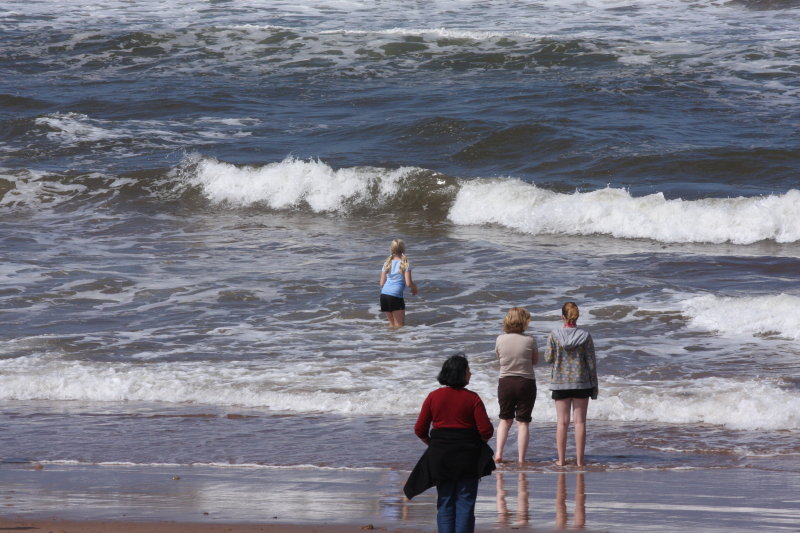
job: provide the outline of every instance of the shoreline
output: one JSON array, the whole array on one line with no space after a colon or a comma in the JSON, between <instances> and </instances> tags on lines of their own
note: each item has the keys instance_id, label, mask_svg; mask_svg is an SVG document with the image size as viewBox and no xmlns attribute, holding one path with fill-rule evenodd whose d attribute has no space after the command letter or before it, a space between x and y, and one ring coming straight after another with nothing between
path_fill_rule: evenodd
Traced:
<instances>
[{"instance_id":1,"label":"shoreline","mask_svg":"<svg viewBox=\"0 0 800 533\"><path fill-rule=\"evenodd\" d=\"M0 515L0 530L22 530L73 533L253 533L292 533L303 531L334 533L369 530L412 532L435 532L435 490L431 490L408 502L400 491L409 472L388 470L330 470L287 468L266 471L233 467L49 465L37 470L30 464L4 464L0 464L0 495L3 505ZM800 481L794 473L741 468L607 471L529 471L504 467L482 480L476 510L477 531L582 529L588 531L702 531L706 532L799 531L800 499L788 495L800 493Z\"/></svg>"}]
</instances>

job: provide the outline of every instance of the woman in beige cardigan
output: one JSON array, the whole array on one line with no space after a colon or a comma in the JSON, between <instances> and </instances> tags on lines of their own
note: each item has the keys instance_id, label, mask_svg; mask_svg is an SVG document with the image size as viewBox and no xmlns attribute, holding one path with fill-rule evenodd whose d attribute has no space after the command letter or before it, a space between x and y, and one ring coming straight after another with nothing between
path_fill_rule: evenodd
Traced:
<instances>
[{"instance_id":1,"label":"woman in beige cardigan","mask_svg":"<svg viewBox=\"0 0 800 533\"><path fill-rule=\"evenodd\" d=\"M503 452L512 423L516 418L517 426L518 463L524 463L529 441L529 425L532 419L531 414L536 399L537 389L533 366L538 363L538 351L535 339L531 336L524 333L529 324L531 317L526 308L514 307L508 311L504 321L504 333L497 338L495 351L500 364L500 375L498 383L498 401L500 410L497 437L497 449L494 458L495 462L502 462Z\"/></svg>"}]
</instances>

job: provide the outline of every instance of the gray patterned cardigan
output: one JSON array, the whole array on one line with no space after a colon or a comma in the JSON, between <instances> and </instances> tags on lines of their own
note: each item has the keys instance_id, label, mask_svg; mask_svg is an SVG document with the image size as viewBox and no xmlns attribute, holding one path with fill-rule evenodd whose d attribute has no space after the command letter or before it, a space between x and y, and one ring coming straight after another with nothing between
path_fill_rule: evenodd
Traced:
<instances>
[{"instance_id":1,"label":"gray patterned cardigan","mask_svg":"<svg viewBox=\"0 0 800 533\"><path fill-rule=\"evenodd\" d=\"M551 365L550 390L584 389L593 388L592 399L597 399L598 385L594 344L591 336L587 331L577 327L569 327L565 326L553 330L548 337L544 357L546 362Z\"/></svg>"}]
</instances>

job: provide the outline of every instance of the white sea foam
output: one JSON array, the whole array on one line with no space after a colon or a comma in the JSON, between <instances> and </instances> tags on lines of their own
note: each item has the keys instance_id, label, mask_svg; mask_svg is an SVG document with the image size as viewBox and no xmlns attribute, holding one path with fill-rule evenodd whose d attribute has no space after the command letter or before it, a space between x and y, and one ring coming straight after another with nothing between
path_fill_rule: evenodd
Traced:
<instances>
[{"instance_id":1,"label":"white sea foam","mask_svg":"<svg viewBox=\"0 0 800 533\"><path fill-rule=\"evenodd\" d=\"M297 470L330 471L377 472L389 470L388 468L376 467L346 467L324 466L309 464L287 465L274 465L254 463L232 463L210 462L175 463L154 462L140 463L125 461L112 461L90 462L75 460L43 460L35 462L42 465L65 466L90 466L113 467L175 468L190 467L194 469L201 468L207 468L231 470L235 469L248 470Z\"/></svg>"},{"instance_id":2,"label":"white sea foam","mask_svg":"<svg viewBox=\"0 0 800 533\"><path fill-rule=\"evenodd\" d=\"M196 120L200 123L222 124L228 126L254 126L262 123L261 119L247 117L235 118L202 117Z\"/></svg>"},{"instance_id":3,"label":"white sea foam","mask_svg":"<svg viewBox=\"0 0 800 533\"><path fill-rule=\"evenodd\" d=\"M779 295L728 297L709 295L697 296L683 302L683 313L689 317L691 327L708 331L716 332L726 335L773 335L796 340L800 339L800 297L786 294Z\"/></svg>"},{"instance_id":4,"label":"white sea foam","mask_svg":"<svg viewBox=\"0 0 800 533\"><path fill-rule=\"evenodd\" d=\"M667 381L648 382L623 380L618 378L607 378L601 381L601 394L598 401L592 403L592 417L615 421L642 421L672 424L711 424L739 430L776 430L800 428L800 393L779 387L775 382L767 380L740 380L721 378L706 378L673 382Z\"/></svg>"},{"instance_id":5,"label":"white sea foam","mask_svg":"<svg viewBox=\"0 0 800 533\"><path fill-rule=\"evenodd\" d=\"M125 135L120 132L102 126L105 121L90 121L89 117L83 114L71 113L58 113L35 119L36 125L45 126L51 129L46 135L52 139L63 140L71 144L79 142L89 142L121 138Z\"/></svg>"},{"instance_id":6,"label":"white sea foam","mask_svg":"<svg viewBox=\"0 0 800 533\"><path fill-rule=\"evenodd\" d=\"M694 25L721 27L732 19L748 17L762 23L778 18L768 12L757 17L748 11L721 3L687 4L661 0L637 2L634 7L628 2L561 0L544 3L522 5L501 0L468 1L454 0L427 2L423 5L399 0L377 2L349 0L299 1L286 0L258 1L233 0L220 9L208 9L199 15L195 2L178 0L166 4L152 0L142 0L132 6L123 0L110 0L99 3L60 2L61 10L54 11L49 2L19 4L16 11L0 13L0 22L10 26L15 23L23 28L38 28L46 24L58 27L80 27L90 21L94 26L122 21L128 26L136 28L185 24L187 20L204 22L211 18L230 24L245 24L254 19L254 14L261 14L263 19L271 15L277 20L311 20L321 27L334 27L344 24L351 28L390 28L401 22L411 25L427 22L444 26L456 16L470 26L510 28L543 27L564 30L572 26L574 31L592 32L592 23L619 24L624 32L645 34L659 25L664 31L678 32ZM635 13L638 24L629 23ZM16 19L21 15L29 15L22 22Z\"/></svg>"},{"instance_id":7,"label":"white sea foam","mask_svg":"<svg viewBox=\"0 0 800 533\"><path fill-rule=\"evenodd\" d=\"M638 198L623 189L608 188L589 192L557 193L517 180L477 180L465 184L458 193L449 215L450 220L457 224L498 224L531 234L559 234L578 235L605 234L621 238L641 238L673 243L690 243L695 242L749 244L764 240L773 240L779 243L790 243L800 241L800 190L791 190L784 194L760 197L712 198L691 201L679 199L667 200L661 192Z\"/></svg>"},{"instance_id":8,"label":"white sea foam","mask_svg":"<svg viewBox=\"0 0 800 533\"><path fill-rule=\"evenodd\" d=\"M15 185L0 198L0 207L24 207L30 209L36 209L46 206L55 206L77 194L86 192L87 187L78 183L66 183L57 179L49 173L31 170L23 170L12 173L0 173L0 177Z\"/></svg>"},{"instance_id":9,"label":"white sea foam","mask_svg":"<svg viewBox=\"0 0 800 533\"><path fill-rule=\"evenodd\" d=\"M191 185L200 187L208 198L215 202L223 202L238 206L261 204L277 209L291 208L306 202L314 212L334 212L346 209L348 205L365 203L390 197L398 192L399 181L415 169L405 168L390 170L368 167L346 168L335 170L320 161L304 161L292 158L288 158L281 162L258 167L239 167L207 158L194 158L196 167L187 180Z\"/></svg>"},{"instance_id":10,"label":"white sea foam","mask_svg":"<svg viewBox=\"0 0 800 533\"><path fill-rule=\"evenodd\" d=\"M29 356L0 361L0 400L30 400L112 402L136 402L205 405L220 407L235 406L281 412L384 416L415 416L422 400L436 385L428 375L436 365L430 360L410 360L356 363L351 361L345 366L331 359L280 363L272 367L266 362L179 362L142 364L74 362ZM713 378L655 381L631 380L605 375L601 380L601 397L592 404L592 418L600 420L673 424L709 424L744 430L800 430L800 392L783 388L774 380ZM470 386L484 398L490 416L497 417L495 378L481 373ZM547 394L541 393L533 418L538 421L554 421L555 413Z\"/></svg>"},{"instance_id":11,"label":"white sea foam","mask_svg":"<svg viewBox=\"0 0 800 533\"><path fill-rule=\"evenodd\" d=\"M131 120L125 121L115 121L100 119L77 113L55 113L36 118L34 123L47 129L46 136L51 140L67 146L73 146L80 143L112 142L122 139L136 139L138 148L163 146L164 143L174 144L180 147L209 139L241 138L253 134L246 129L257 125L259 121L249 118L221 118L205 117L188 122L176 121Z\"/></svg>"}]
</instances>

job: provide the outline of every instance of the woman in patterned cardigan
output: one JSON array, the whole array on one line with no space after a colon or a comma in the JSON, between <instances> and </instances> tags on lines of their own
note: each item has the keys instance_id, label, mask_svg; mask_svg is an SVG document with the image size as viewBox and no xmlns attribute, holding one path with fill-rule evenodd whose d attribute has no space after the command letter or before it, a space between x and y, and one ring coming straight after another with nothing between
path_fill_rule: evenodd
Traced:
<instances>
[{"instance_id":1,"label":"woman in patterned cardigan","mask_svg":"<svg viewBox=\"0 0 800 533\"><path fill-rule=\"evenodd\" d=\"M562 467L566 464L565 460L567 436L571 414L574 421L574 428L577 466L585 466L586 418L590 398L597 399L598 385L594 345L591 335L585 330L577 327L579 312L578 306L572 302L566 302L562 308L563 326L552 331L547 340L545 359L551 366L550 388L556 404L557 422L556 443L558 456L557 465Z\"/></svg>"}]
</instances>

